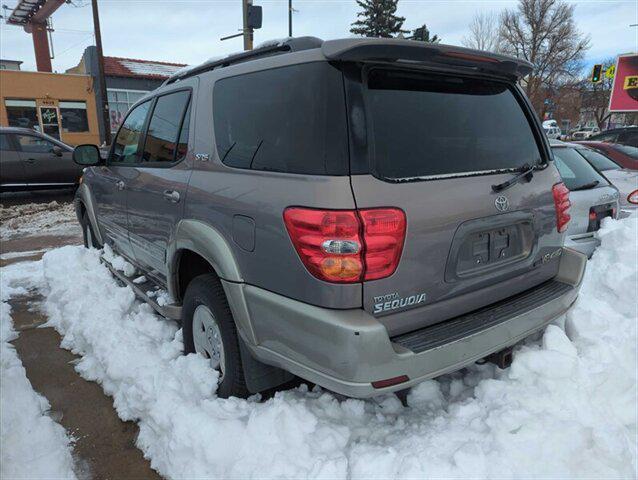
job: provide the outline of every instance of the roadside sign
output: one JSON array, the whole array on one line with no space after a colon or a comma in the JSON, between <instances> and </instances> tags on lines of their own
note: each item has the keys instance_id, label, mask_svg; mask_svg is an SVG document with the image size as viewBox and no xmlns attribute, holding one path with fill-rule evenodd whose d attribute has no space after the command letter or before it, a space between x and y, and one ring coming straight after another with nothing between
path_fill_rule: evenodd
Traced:
<instances>
[{"instance_id":1,"label":"roadside sign","mask_svg":"<svg viewBox=\"0 0 638 480\"><path fill-rule=\"evenodd\" d=\"M614 80L610 97L609 112L634 112L638 111L638 54L626 54L618 56L615 71Z\"/></svg>"},{"instance_id":2,"label":"roadside sign","mask_svg":"<svg viewBox=\"0 0 638 480\"><path fill-rule=\"evenodd\" d=\"M608 67L605 72L605 77L609 79L613 79L615 75L616 67L616 65L615 64Z\"/></svg>"}]
</instances>

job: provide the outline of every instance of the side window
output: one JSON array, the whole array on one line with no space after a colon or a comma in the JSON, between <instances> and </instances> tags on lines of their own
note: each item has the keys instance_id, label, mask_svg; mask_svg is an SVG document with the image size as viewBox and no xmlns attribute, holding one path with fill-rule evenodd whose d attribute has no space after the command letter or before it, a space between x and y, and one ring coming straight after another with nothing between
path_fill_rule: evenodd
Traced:
<instances>
[{"instance_id":1,"label":"side window","mask_svg":"<svg viewBox=\"0 0 638 480\"><path fill-rule=\"evenodd\" d=\"M187 108L182 125L176 153L176 161L181 161L185 157L188 150L189 129L190 123L190 118L191 106L192 102L190 102Z\"/></svg>"},{"instance_id":2,"label":"side window","mask_svg":"<svg viewBox=\"0 0 638 480\"><path fill-rule=\"evenodd\" d=\"M616 142L617 138L617 134L615 133L609 133L611 134L606 134L596 135L595 141L598 141L608 143L612 143Z\"/></svg>"},{"instance_id":3,"label":"side window","mask_svg":"<svg viewBox=\"0 0 638 480\"><path fill-rule=\"evenodd\" d=\"M189 102L190 95L190 91L180 91L175 93L165 95L158 97L149 123L148 132L147 131L142 161L147 162L158 162L171 163L176 160L176 155L179 149L180 135L180 130L185 111Z\"/></svg>"},{"instance_id":4,"label":"side window","mask_svg":"<svg viewBox=\"0 0 638 480\"><path fill-rule=\"evenodd\" d=\"M28 135L16 135L16 137L20 146L20 150L27 153L51 153L55 144L49 141L42 138Z\"/></svg>"},{"instance_id":5,"label":"side window","mask_svg":"<svg viewBox=\"0 0 638 480\"><path fill-rule=\"evenodd\" d=\"M623 132L619 135L618 142L619 143L635 147L638 147L638 132L632 131L628 132Z\"/></svg>"},{"instance_id":6,"label":"side window","mask_svg":"<svg viewBox=\"0 0 638 480\"><path fill-rule=\"evenodd\" d=\"M261 71L220 80L215 84L213 93L214 125L215 140L219 157L226 165L238 168L318 175L343 175L348 173L347 134L343 81L341 72L326 62L318 62Z\"/></svg>"},{"instance_id":7,"label":"side window","mask_svg":"<svg viewBox=\"0 0 638 480\"><path fill-rule=\"evenodd\" d=\"M15 148L14 148L9 135L7 134L0 134L0 150L3 151L15 151Z\"/></svg>"},{"instance_id":8,"label":"side window","mask_svg":"<svg viewBox=\"0 0 638 480\"><path fill-rule=\"evenodd\" d=\"M120 129L114 142L113 152L108 163L119 163L130 164L139 162L138 149L139 143L151 102L147 101L134 108L129 114Z\"/></svg>"}]
</instances>

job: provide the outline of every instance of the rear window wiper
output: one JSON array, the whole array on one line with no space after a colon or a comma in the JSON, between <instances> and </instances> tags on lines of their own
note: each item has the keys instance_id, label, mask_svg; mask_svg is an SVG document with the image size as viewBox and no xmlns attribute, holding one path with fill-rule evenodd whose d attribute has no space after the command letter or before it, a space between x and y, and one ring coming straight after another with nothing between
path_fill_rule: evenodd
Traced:
<instances>
[{"instance_id":1,"label":"rear window wiper","mask_svg":"<svg viewBox=\"0 0 638 480\"><path fill-rule=\"evenodd\" d=\"M600 181L596 180L589 183L578 186L570 189L572 191L586 190L594 188L598 185L599 185Z\"/></svg>"},{"instance_id":2,"label":"rear window wiper","mask_svg":"<svg viewBox=\"0 0 638 480\"><path fill-rule=\"evenodd\" d=\"M505 190L525 178L529 182L533 177L533 173L537 166L530 166L529 164L525 164L517 169L518 174L512 178L502 183L492 185L491 187L494 192L499 192Z\"/></svg>"}]
</instances>

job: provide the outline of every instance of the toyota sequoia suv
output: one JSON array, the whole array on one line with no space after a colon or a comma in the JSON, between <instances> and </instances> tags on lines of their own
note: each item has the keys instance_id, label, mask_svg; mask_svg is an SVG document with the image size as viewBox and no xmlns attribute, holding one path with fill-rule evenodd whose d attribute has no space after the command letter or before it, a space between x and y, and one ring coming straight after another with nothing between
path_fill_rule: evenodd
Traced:
<instances>
[{"instance_id":1,"label":"toyota sequoia suv","mask_svg":"<svg viewBox=\"0 0 638 480\"><path fill-rule=\"evenodd\" d=\"M161 314L182 323L185 352L202 354L219 373L218 396L246 396L284 383L296 376L347 396L363 398L402 389L484 359L508 367L512 346L562 315L576 299L587 257L563 246L569 217L569 191L561 181L541 125L517 82L531 71L531 64L515 58L450 46L395 39L352 39L325 41L302 36L178 72L131 108L115 137L106 160L92 144L76 147L73 158L86 168L75 200L87 247L108 247L131 263L138 273L128 277L110 265L111 271Z\"/></svg>"}]
</instances>

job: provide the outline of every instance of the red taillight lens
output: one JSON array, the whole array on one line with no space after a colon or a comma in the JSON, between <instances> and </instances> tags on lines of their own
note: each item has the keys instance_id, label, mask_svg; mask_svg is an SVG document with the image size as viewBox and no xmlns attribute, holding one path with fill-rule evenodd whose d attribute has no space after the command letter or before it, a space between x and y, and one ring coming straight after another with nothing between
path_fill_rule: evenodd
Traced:
<instances>
[{"instance_id":1,"label":"red taillight lens","mask_svg":"<svg viewBox=\"0 0 638 480\"><path fill-rule=\"evenodd\" d=\"M391 275L396 270L401 254L405 237L406 221L403 211L393 208L353 210L320 210L295 207L284 210L284 221L293 244L301 260L310 273L322 280L338 283L351 283L382 278Z\"/></svg>"},{"instance_id":2,"label":"red taillight lens","mask_svg":"<svg viewBox=\"0 0 638 480\"><path fill-rule=\"evenodd\" d=\"M552 189L556 213L556 224L558 232L562 233L567 230L567 226L571 218L568 212L571 205L569 198L569 190L562 182L554 185Z\"/></svg>"},{"instance_id":3,"label":"red taillight lens","mask_svg":"<svg viewBox=\"0 0 638 480\"><path fill-rule=\"evenodd\" d=\"M379 209L363 209L358 211L363 223L365 250L364 258L365 262L365 280L373 280L390 276L396 269L401 255L405 237L406 225L406 218L403 211L395 208L381 208Z\"/></svg>"},{"instance_id":4,"label":"red taillight lens","mask_svg":"<svg viewBox=\"0 0 638 480\"><path fill-rule=\"evenodd\" d=\"M632 204L638 204L638 190L635 190L629 194L627 198L627 201Z\"/></svg>"}]
</instances>

